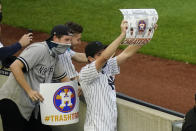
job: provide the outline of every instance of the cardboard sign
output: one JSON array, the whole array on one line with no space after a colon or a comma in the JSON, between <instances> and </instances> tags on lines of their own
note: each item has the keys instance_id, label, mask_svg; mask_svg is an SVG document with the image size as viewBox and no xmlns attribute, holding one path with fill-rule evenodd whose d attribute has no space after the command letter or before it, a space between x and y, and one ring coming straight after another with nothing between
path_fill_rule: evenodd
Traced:
<instances>
[{"instance_id":1,"label":"cardboard sign","mask_svg":"<svg viewBox=\"0 0 196 131\"><path fill-rule=\"evenodd\" d=\"M157 23L158 18L158 14L156 10L154 9L120 9L120 10L124 17L124 20L128 21L128 28L126 34L126 38L123 44L131 44L133 38L144 39L151 39L153 36L155 28L156 23Z\"/></svg>"},{"instance_id":2,"label":"cardboard sign","mask_svg":"<svg viewBox=\"0 0 196 131\"><path fill-rule=\"evenodd\" d=\"M76 81L70 81L72 82L60 83L46 83L40 84L40 93L44 98L44 100L41 104L40 102L41 115L41 119L43 124L50 125L66 125L75 123L79 122L79 98L77 92L78 94L78 85Z\"/></svg>"}]
</instances>

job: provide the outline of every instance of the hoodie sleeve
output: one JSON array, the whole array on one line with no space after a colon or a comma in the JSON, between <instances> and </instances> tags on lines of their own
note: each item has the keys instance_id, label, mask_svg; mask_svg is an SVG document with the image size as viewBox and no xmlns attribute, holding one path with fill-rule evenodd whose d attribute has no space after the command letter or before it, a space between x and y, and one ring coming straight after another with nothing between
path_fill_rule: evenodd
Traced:
<instances>
[{"instance_id":1,"label":"hoodie sleeve","mask_svg":"<svg viewBox=\"0 0 196 131\"><path fill-rule=\"evenodd\" d=\"M1 47L0 50L0 60L3 60L8 57L14 54L22 48L20 44L18 43L14 43L16 44L13 44L9 46Z\"/></svg>"}]
</instances>

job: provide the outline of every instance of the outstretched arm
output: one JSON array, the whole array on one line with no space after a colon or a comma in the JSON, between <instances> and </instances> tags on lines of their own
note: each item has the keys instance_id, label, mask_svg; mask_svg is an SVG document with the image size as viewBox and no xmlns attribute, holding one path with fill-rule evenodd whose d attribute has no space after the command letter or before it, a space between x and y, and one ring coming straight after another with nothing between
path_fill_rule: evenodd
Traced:
<instances>
[{"instance_id":1,"label":"outstretched arm","mask_svg":"<svg viewBox=\"0 0 196 131\"><path fill-rule=\"evenodd\" d=\"M21 49L23 47L18 43L14 43L16 44L13 44L9 46L7 46L0 48L0 60L3 60L8 57L11 56Z\"/></svg>"},{"instance_id":2,"label":"outstretched arm","mask_svg":"<svg viewBox=\"0 0 196 131\"><path fill-rule=\"evenodd\" d=\"M136 44L134 45L129 45L122 53L117 56L117 64L119 65L123 63L124 62L133 55L144 45L148 43L151 39L134 39L133 37L132 43ZM158 26L156 23L154 29L157 30Z\"/></svg>"},{"instance_id":3,"label":"outstretched arm","mask_svg":"<svg viewBox=\"0 0 196 131\"><path fill-rule=\"evenodd\" d=\"M24 35L20 38L19 42L9 46L7 46L0 48L0 60L2 60L14 54L19 51L22 47L26 46L31 43L33 36L32 38L32 33L29 33Z\"/></svg>"},{"instance_id":4,"label":"outstretched arm","mask_svg":"<svg viewBox=\"0 0 196 131\"><path fill-rule=\"evenodd\" d=\"M96 68L98 71L104 66L107 61L115 52L118 47L121 43L121 42L124 38L126 33L127 25L127 21L122 21L121 26L121 34L107 47L103 52L100 57L96 60L95 64Z\"/></svg>"},{"instance_id":5,"label":"outstretched arm","mask_svg":"<svg viewBox=\"0 0 196 131\"><path fill-rule=\"evenodd\" d=\"M88 61L86 57L85 53L83 53L75 52L75 55L71 58L75 61L81 63L87 63Z\"/></svg>"},{"instance_id":6,"label":"outstretched arm","mask_svg":"<svg viewBox=\"0 0 196 131\"><path fill-rule=\"evenodd\" d=\"M129 58L135 54L141 47L150 41L150 39L148 40L144 40L140 39L140 40L135 39L134 42L134 43L138 43L138 45L130 45L121 53L117 56L117 62L118 66L119 66Z\"/></svg>"}]
</instances>

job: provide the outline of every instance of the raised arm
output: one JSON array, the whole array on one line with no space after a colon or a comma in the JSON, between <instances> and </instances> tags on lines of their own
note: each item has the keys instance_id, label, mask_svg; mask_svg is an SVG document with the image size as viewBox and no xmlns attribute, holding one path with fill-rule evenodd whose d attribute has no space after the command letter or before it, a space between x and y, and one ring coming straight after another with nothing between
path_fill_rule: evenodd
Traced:
<instances>
[{"instance_id":1,"label":"raised arm","mask_svg":"<svg viewBox=\"0 0 196 131\"><path fill-rule=\"evenodd\" d=\"M119 65L126 61L126 60L132 56L144 45L150 41L150 39L148 40L144 40L140 39L140 40L135 39L134 42L134 43L138 43L138 45L130 45L121 53L117 56L117 64Z\"/></svg>"},{"instance_id":2,"label":"raised arm","mask_svg":"<svg viewBox=\"0 0 196 131\"><path fill-rule=\"evenodd\" d=\"M19 60L15 60L10 67L11 70L16 80L19 84L25 91L31 99L32 101L36 101L38 100L43 101L43 98L39 92L32 90L32 89L26 80L24 76L24 74L22 70L24 66L24 64Z\"/></svg>"},{"instance_id":3,"label":"raised arm","mask_svg":"<svg viewBox=\"0 0 196 131\"><path fill-rule=\"evenodd\" d=\"M126 33L127 25L127 21L122 21L121 26L121 34L107 47L103 52L100 57L96 60L95 64L96 68L98 71L104 66L107 61L115 52L118 47L121 43L121 42L124 38Z\"/></svg>"},{"instance_id":4,"label":"raised arm","mask_svg":"<svg viewBox=\"0 0 196 131\"><path fill-rule=\"evenodd\" d=\"M23 47L18 43L14 43L16 44L13 44L9 46L7 46L0 48L0 60L3 60L10 56L11 56L21 49Z\"/></svg>"},{"instance_id":5,"label":"raised arm","mask_svg":"<svg viewBox=\"0 0 196 131\"><path fill-rule=\"evenodd\" d=\"M151 39L134 39L132 40L134 45L129 45L122 53L117 56L117 61L118 65L122 64L124 62L133 55L144 45L148 43ZM158 26L156 23L154 29L157 30Z\"/></svg>"},{"instance_id":6,"label":"raised arm","mask_svg":"<svg viewBox=\"0 0 196 131\"><path fill-rule=\"evenodd\" d=\"M19 42L9 46L7 46L0 48L0 60L2 60L16 53L17 52L23 47L27 46L32 40L32 33L29 33L24 35L20 38Z\"/></svg>"}]
</instances>

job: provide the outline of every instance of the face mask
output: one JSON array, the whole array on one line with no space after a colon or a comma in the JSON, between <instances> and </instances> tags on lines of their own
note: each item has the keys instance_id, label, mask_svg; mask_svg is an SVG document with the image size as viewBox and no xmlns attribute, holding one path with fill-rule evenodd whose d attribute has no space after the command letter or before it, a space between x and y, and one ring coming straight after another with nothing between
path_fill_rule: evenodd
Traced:
<instances>
[{"instance_id":1,"label":"face mask","mask_svg":"<svg viewBox=\"0 0 196 131\"><path fill-rule=\"evenodd\" d=\"M58 43L51 41L55 44L57 44L57 46L52 48L52 50L55 54L60 55L64 53L65 53L65 52L69 47L70 49L71 44L67 43L67 44Z\"/></svg>"},{"instance_id":2,"label":"face mask","mask_svg":"<svg viewBox=\"0 0 196 131\"><path fill-rule=\"evenodd\" d=\"M2 12L0 12L0 24L2 20L3 19Z\"/></svg>"}]
</instances>

